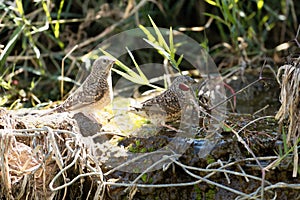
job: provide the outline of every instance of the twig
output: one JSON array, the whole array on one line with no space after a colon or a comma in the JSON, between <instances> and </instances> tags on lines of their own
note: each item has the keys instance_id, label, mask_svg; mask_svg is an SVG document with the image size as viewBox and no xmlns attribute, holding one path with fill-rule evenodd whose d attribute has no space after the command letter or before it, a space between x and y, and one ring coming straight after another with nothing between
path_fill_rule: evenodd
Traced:
<instances>
[{"instance_id":1,"label":"twig","mask_svg":"<svg viewBox=\"0 0 300 200\"><path fill-rule=\"evenodd\" d=\"M177 158L181 155L175 155L177 154L168 156L166 155L161 158L163 159L161 159L150 166L139 175L132 183L133 184L134 184L141 178L142 178L143 175L148 172L152 169L159 164L168 160L172 161L173 159L171 158ZM125 189L125 193L126 191L126 190L129 188Z\"/></svg>"},{"instance_id":2,"label":"twig","mask_svg":"<svg viewBox=\"0 0 300 200\"><path fill-rule=\"evenodd\" d=\"M85 41L79 44L78 45L78 49L80 49L85 46L89 45L89 44L101 39L102 38L106 36L110 33L117 27L122 24L125 20L132 15L145 4L149 0L141 0L138 5L128 14L127 18L123 18L123 19L108 27L101 33L100 34Z\"/></svg>"},{"instance_id":3,"label":"twig","mask_svg":"<svg viewBox=\"0 0 300 200\"><path fill-rule=\"evenodd\" d=\"M234 97L238 94L242 92L253 85L260 81L264 79L265 78L260 77L260 78L249 84L243 88L239 90L233 94L231 95L227 98L222 101L221 101L215 105L209 108L209 110L212 110L219 106L228 101L233 97Z\"/></svg>"},{"instance_id":4,"label":"twig","mask_svg":"<svg viewBox=\"0 0 300 200\"><path fill-rule=\"evenodd\" d=\"M76 50L75 49L79 46L77 45L76 45L63 57L61 67L62 65L61 72L61 78L62 76L61 83L60 91L61 93L61 98L63 101L64 91L63 93L64 89L64 63L65 59L69 57L72 52Z\"/></svg>"},{"instance_id":5,"label":"twig","mask_svg":"<svg viewBox=\"0 0 300 200\"><path fill-rule=\"evenodd\" d=\"M117 170L121 169L121 168L126 166L132 163L133 163L138 160L147 156L154 155L152 154L157 154L170 153L170 151L154 151L156 152L151 152L144 154L141 155L133 158L133 159L130 160L125 162L117 167L116 167L105 173L103 174L106 176L112 173Z\"/></svg>"}]
</instances>

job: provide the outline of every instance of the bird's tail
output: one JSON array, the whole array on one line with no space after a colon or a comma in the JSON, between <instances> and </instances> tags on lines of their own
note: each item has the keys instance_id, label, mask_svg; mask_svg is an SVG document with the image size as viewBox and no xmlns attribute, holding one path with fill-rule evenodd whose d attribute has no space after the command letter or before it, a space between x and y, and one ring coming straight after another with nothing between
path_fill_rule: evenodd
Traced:
<instances>
[{"instance_id":1,"label":"bird's tail","mask_svg":"<svg viewBox=\"0 0 300 200\"><path fill-rule=\"evenodd\" d=\"M58 107L52 109L40 115L40 117L41 117L55 113L60 113L65 112L65 110L62 106L58 106Z\"/></svg>"}]
</instances>

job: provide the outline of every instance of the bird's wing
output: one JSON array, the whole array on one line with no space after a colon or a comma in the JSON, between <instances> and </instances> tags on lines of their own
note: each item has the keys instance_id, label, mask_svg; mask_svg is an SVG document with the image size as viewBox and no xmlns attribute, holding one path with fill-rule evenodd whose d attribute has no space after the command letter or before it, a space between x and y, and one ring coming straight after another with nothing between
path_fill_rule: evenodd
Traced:
<instances>
[{"instance_id":1,"label":"bird's wing","mask_svg":"<svg viewBox=\"0 0 300 200\"><path fill-rule=\"evenodd\" d=\"M65 110L74 110L82 108L97 102L98 101L104 97L104 96L108 91L108 87L107 83L100 78L99 77L97 78L92 76L87 78L79 88L72 94L68 97L62 106L63 106Z\"/></svg>"},{"instance_id":2,"label":"bird's wing","mask_svg":"<svg viewBox=\"0 0 300 200\"><path fill-rule=\"evenodd\" d=\"M178 112L180 109L178 98L172 91L168 90L163 93L157 96L142 103L142 109L149 110L151 109L152 112L156 111L159 112L163 111L164 112L169 113ZM155 105L157 106L154 106Z\"/></svg>"}]
</instances>

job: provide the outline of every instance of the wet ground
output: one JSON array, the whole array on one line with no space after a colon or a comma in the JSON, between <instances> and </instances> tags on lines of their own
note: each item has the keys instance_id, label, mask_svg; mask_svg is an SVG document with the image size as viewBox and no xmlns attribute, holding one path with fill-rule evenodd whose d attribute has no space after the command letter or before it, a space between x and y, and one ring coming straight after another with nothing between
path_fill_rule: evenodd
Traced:
<instances>
[{"instance_id":1,"label":"wet ground","mask_svg":"<svg viewBox=\"0 0 300 200\"><path fill-rule=\"evenodd\" d=\"M181 164L205 170L204 171L192 170L189 171L200 177L195 178L186 172L184 167L173 163L167 171L159 170L145 174L146 178L138 181L139 184L171 184L188 183L199 180L202 177L208 176L213 170L222 169L235 172L242 172L257 177L258 179L262 177L262 171L253 158L241 143L239 143L233 133L229 131L222 131L222 137L215 143L210 143L205 140L194 140L188 149L178 160ZM248 194L253 192L261 186L261 181L246 178L229 173L227 179L224 173L216 173L206 180L192 186L157 188L139 188L133 199L234 199L239 195L233 192L217 187L216 183ZM241 135L257 157L261 158L261 165L265 167L272 163L277 155L282 149L282 144L280 138L276 129L277 125L275 121L267 119L255 123L241 134ZM119 144L138 152L144 150L156 151L156 147L160 147L167 144L171 138L164 136L158 136L149 138L130 138L123 140ZM285 166L278 166L274 169L266 173L267 186L279 181L295 183L300 183L298 179L291 179L292 167L292 163L286 163ZM230 117L227 121L231 125L235 124L237 129L255 118L248 116L235 115ZM122 172L118 172L109 176L109 178L119 178L121 182L127 182L136 178L140 174L130 174ZM123 190L118 187L111 187L109 195L112 199L124 199L128 194L122 192ZM277 190L279 199L286 199L295 195L295 193L286 193L290 190ZM272 198L274 191L265 194L266 199ZM257 128L263 126L266 130L257 130ZM207 150L208 151L204 157L202 153ZM230 166L222 168L221 164ZM205 169L212 169L206 173ZM209 180L215 183L210 185ZM236 121L241 121L237 126ZM212 150L209 144L213 144ZM297 192L297 195L300 195L300 191Z\"/></svg>"},{"instance_id":2,"label":"wet ground","mask_svg":"<svg viewBox=\"0 0 300 200\"><path fill-rule=\"evenodd\" d=\"M275 115L280 106L279 98L280 91L280 87L278 83L274 74L270 71L266 71L262 74L264 79L253 85L236 96L236 112L243 114L253 114L260 110L262 111L259 114L260 116L265 115ZM257 70L248 70L242 75L233 76L229 79L225 80L234 90L236 92L241 89L252 83L259 79L260 72L258 68ZM230 91L227 91L227 96L231 95ZM229 104L229 112L231 108Z\"/></svg>"},{"instance_id":3,"label":"wet ground","mask_svg":"<svg viewBox=\"0 0 300 200\"><path fill-rule=\"evenodd\" d=\"M261 81L239 94L236 99L236 107L235 112L229 110L233 107L228 106L229 113L225 122L237 132L245 142L245 146L240 142L234 133L229 129L223 128L217 138L213 137L207 140L201 139L194 139L190 146L184 154L178 158L178 163L173 163L166 171L160 170L143 174L145 179L140 179L136 184L151 184L155 185L164 184L175 184L173 187L143 188L139 187L132 199L218 199L253 198L261 199L261 186L269 188L275 188L266 190L263 195L263 199L300 199L300 191L295 189L273 186L282 182L289 184L300 184L300 179L296 177L292 177L293 166L291 157L284 157L278 165L271 165L279 156L283 154L283 144L282 139L277 122L273 117L280 106L278 98L279 92L279 86L272 74L267 73L268 79ZM154 151L169 143L173 139L172 132L168 131L162 133L152 137L146 138L133 137L124 139L118 144L129 148L133 152L149 152ZM228 81L228 83L236 92L258 78L258 72L252 72L242 79ZM128 193L124 192L125 187L116 187L112 186L108 195L111 199L124 199L128 198ZM116 174L112 174L107 178L119 178L119 182L129 182L135 180L139 174L130 174L118 171ZM234 174L234 172L240 172L251 176L250 178ZM233 172L228 174L219 172L211 173L222 169ZM255 156L257 161L245 147L246 144L249 147ZM199 183L188 186L188 184L198 180ZM186 186L176 186L176 184L186 184Z\"/></svg>"}]
</instances>

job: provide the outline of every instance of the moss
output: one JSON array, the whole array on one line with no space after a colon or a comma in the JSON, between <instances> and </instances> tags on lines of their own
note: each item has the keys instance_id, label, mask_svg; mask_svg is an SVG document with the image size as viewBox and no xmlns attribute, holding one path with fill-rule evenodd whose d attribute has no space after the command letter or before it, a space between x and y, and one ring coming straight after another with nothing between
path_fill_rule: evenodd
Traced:
<instances>
[{"instance_id":1,"label":"moss","mask_svg":"<svg viewBox=\"0 0 300 200\"><path fill-rule=\"evenodd\" d=\"M215 196L216 192L215 188L211 186L211 189L208 190L208 192L206 192L205 196L206 198L205 199L211 200L215 199Z\"/></svg>"},{"instance_id":2,"label":"moss","mask_svg":"<svg viewBox=\"0 0 300 200\"><path fill-rule=\"evenodd\" d=\"M194 185L194 191L196 195L195 199L198 200L202 200L202 192L198 185Z\"/></svg>"},{"instance_id":3,"label":"moss","mask_svg":"<svg viewBox=\"0 0 300 200\"><path fill-rule=\"evenodd\" d=\"M207 158L207 164L210 164L216 162L214 158L210 155L208 155Z\"/></svg>"}]
</instances>

